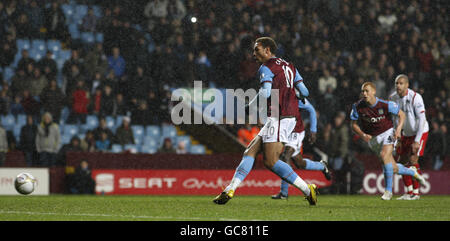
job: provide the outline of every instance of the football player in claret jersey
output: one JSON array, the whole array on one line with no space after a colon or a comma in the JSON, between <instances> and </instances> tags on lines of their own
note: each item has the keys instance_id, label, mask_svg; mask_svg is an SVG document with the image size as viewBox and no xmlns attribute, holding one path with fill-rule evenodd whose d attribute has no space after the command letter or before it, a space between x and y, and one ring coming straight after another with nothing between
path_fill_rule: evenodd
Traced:
<instances>
[{"instance_id":1,"label":"football player in claret jersey","mask_svg":"<svg viewBox=\"0 0 450 241\"><path fill-rule=\"evenodd\" d=\"M399 109L398 105L391 101L382 100L375 96L376 92L376 86L371 82L365 82L362 86L362 99L353 104L350 116L352 130L364 140L368 143L369 147L379 156L383 164L383 170L385 181L385 192L381 198L384 200L390 200L393 196L392 192L393 174L406 175L412 176L421 183L425 181L414 166L409 168L399 163L395 163L393 155L394 145L401 136L401 132L405 119L405 115L403 111ZM392 115L398 116L398 124L394 132Z\"/></svg>"},{"instance_id":2,"label":"football player in claret jersey","mask_svg":"<svg viewBox=\"0 0 450 241\"><path fill-rule=\"evenodd\" d=\"M311 103L305 98L304 101L299 101L299 111L296 117L297 122L295 127L288 139L290 141L285 145L285 149L281 155L280 159L289 164L292 160L295 166L300 169L307 170L313 170L322 171L325 176L327 180L331 180L331 176L327 166L327 162L321 160L317 162L303 157L303 142L305 135L305 130L300 110L302 109L307 110L309 114L310 123L310 140L311 144L315 142L316 138L317 128L317 119L315 110ZM288 190L289 184L283 180L282 180L280 192L272 196L272 199L288 199Z\"/></svg>"},{"instance_id":3,"label":"football player in claret jersey","mask_svg":"<svg viewBox=\"0 0 450 241\"><path fill-rule=\"evenodd\" d=\"M282 59L275 56L277 46L274 40L268 37L261 37L256 40L254 45L253 54L255 58L261 65L258 71L261 87L258 95L267 99L267 119L265 124L258 134L250 143L245 151L242 159L236 170L230 184L212 201L217 204L226 204L234 195L236 189L252 169L256 155L262 150L264 157L264 165L270 170L284 180L302 191L310 205L315 205L317 201L316 192L317 187L313 184L308 184L294 172L291 166L279 159L285 143L287 143L288 139L296 124L296 120L295 116L298 111L298 99L299 95L308 96L309 92L303 82L302 78L293 64L289 63ZM272 89L278 90L278 96L271 96ZM277 98L274 100L275 106L271 106L271 98ZM250 103L250 106L258 97L257 95Z\"/></svg>"},{"instance_id":4,"label":"football player in claret jersey","mask_svg":"<svg viewBox=\"0 0 450 241\"><path fill-rule=\"evenodd\" d=\"M420 174L421 174L418 161L420 156L423 156L424 151L428 136L429 126L426 119L424 102L422 96L409 88L409 80L407 76L403 74L396 76L395 82L396 90L390 97L390 100L395 102L404 113L405 111L406 118L403 127L403 134L399 143L396 147L396 160L408 166L415 166ZM419 184L417 180L413 180L410 176L404 175L403 178L404 183L407 189L407 193L400 197L399 200L416 200L420 198L419 193Z\"/></svg>"}]
</instances>

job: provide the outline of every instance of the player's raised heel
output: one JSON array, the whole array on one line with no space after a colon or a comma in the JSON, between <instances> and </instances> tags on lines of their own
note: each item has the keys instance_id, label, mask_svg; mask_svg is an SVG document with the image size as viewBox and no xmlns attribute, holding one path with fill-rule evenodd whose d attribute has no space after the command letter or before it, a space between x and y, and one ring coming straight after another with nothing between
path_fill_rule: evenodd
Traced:
<instances>
[{"instance_id":1,"label":"player's raised heel","mask_svg":"<svg viewBox=\"0 0 450 241\"><path fill-rule=\"evenodd\" d=\"M226 204L234 195L234 191L232 190L227 191L229 192L223 192L216 197L213 201L215 203L219 205L221 205Z\"/></svg>"},{"instance_id":2,"label":"player's raised heel","mask_svg":"<svg viewBox=\"0 0 450 241\"><path fill-rule=\"evenodd\" d=\"M324 161L325 160L320 160L320 164L321 162L324 166L324 170L322 170L322 171L324 175L327 180L331 180L331 175L327 165L328 165L328 162Z\"/></svg>"},{"instance_id":3,"label":"player's raised heel","mask_svg":"<svg viewBox=\"0 0 450 241\"><path fill-rule=\"evenodd\" d=\"M413 177L422 185L426 184L425 183L425 180L423 176L419 174L416 167L414 166L412 166L408 168L412 169L415 173Z\"/></svg>"},{"instance_id":4,"label":"player's raised heel","mask_svg":"<svg viewBox=\"0 0 450 241\"><path fill-rule=\"evenodd\" d=\"M318 195L317 186L314 184L308 184L308 188L310 189L310 195L304 198L309 202L310 205L316 205L317 201L317 193Z\"/></svg>"}]
</instances>

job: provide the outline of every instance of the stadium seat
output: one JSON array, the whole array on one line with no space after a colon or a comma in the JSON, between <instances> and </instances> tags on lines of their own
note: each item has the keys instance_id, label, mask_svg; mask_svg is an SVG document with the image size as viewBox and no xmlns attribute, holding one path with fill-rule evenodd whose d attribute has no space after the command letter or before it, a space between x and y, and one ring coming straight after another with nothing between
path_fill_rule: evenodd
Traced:
<instances>
[{"instance_id":1,"label":"stadium seat","mask_svg":"<svg viewBox=\"0 0 450 241\"><path fill-rule=\"evenodd\" d=\"M27 125L26 124L27 120L26 120L27 118L25 114L18 114L16 120L17 118L17 124L21 126Z\"/></svg>"},{"instance_id":2,"label":"stadium seat","mask_svg":"<svg viewBox=\"0 0 450 241\"><path fill-rule=\"evenodd\" d=\"M15 73L14 74L14 69L10 67L4 67L3 72L3 79L9 82L14 75Z\"/></svg>"},{"instance_id":3,"label":"stadium seat","mask_svg":"<svg viewBox=\"0 0 450 241\"><path fill-rule=\"evenodd\" d=\"M141 147L141 153L152 154L156 153L157 152L157 148L156 147L146 146L145 145Z\"/></svg>"},{"instance_id":4,"label":"stadium seat","mask_svg":"<svg viewBox=\"0 0 450 241\"><path fill-rule=\"evenodd\" d=\"M119 144L113 144L111 147L111 152L115 153L119 153L123 151L123 149L121 145Z\"/></svg>"},{"instance_id":5,"label":"stadium seat","mask_svg":"<svg viewBox=\"0 0 450 241\"><path fill-rule=\"evenodd\" d=\"M159 137L161 133L161 130L159 126L157 125L150 125L146 126L146 136L156 137L160 138Z\"/></svg>"},{"instance_id":6,"label":"stadium seat","mask_svg":"<svg viewBox=\"0 0 450 241\"><path fill-rule=\"evenodd\" d=\"M95 43L95 38L94 33L90 32L82 32L80 36L83 43L88 44L88 45L91 44Z\"/></svg>"},{"instance_id":7,"label":"stadium seat","mask_svg":"<svg viewBox=\"0 0 450 241\"><path fill-rule=\"evenodd\" d=\"M115 118L114 129L116 129L122 125L122 123L123 117L126 117L124 116L116 116Z\"/></svg>"},{"instance_id":8,"label":"stadium seat","mask_svg":"<svg viewBox=\"0 0 450 241\"><path fill-rule=\"evenodd\" d=\"M92 7L94 11L94 15L98 17L99 18L101 18L103 15L101 8L99 6L93 5Z\"/></svg>"},{"instance_id":9,"label":"stadium seat","mask_svg":"<svg viewBox=\"0 0 450 241\"><path fill-rule=\"evenodd\" d=\"M141 150L139 150L139 146L135 144L128 144L124 145L124 146L123 150L130 151L132 153L137 153Z\"/></svg>"},{"instance_id":10,"label":"stadium seat","mask_svg":"<svg viewBox=\"0 0 450 241\"><path fill-rule=\"evenodd\" d=\"M69 114L70 116L70 111L68 107L64 107L61 112L61 119L62 123L64 123L67 121Z\"/></svg>"},{"instance_id":11,"label":"stadium seat","mask_svg":"<svg viewBox=\"0 0 450 241\"><path fill-rule=\"evenodd\" d=\"M45 55L45 51L42 51L38 49L31 49L30 52L30 57L36 61L38 61L42 59Z\"/></svg>"},{"instance_id":12,"label":"stadium seat","mask_svg":"<svg viewBox=\"0 0 450 241\"><path fill-rule=\"evenodd\" d=\"M20 136L22 125L18 124L15 124L13 127L12 131L15 138L18 143L20 140Z\"/></svg>"},{"instance_id":13,"label":"stadium seat","mask_svg":"<svg viewBox=\"0 0 450 241\"><path fill-rule=\"evenodd\" d=\"M163 125L162 128L162 136L164 137L168 137L173 138L177 136L177 132L175 126L171 125Z\"/></svg>"},{"instance_id":14,"label":"stadium seat","mask_svg":"<svg viewBox=\"0 0 450 241\"><path fill-rule=\"evenodd\" d=\"M204 146L202 145L198 144L196 145L192 145L190 148L190 153L193 154L205 154L206 151Z\"/></svg>"},{"instance_id":15,"label":"stadium seat","mask_svg":"<svg viewBox=\"0 0 450 241\"><path fill-rule=\"evenodd\" d=\"M80 39L80 32L76 23L71 23L68 25L68 29L70 34L73 39Z\"/></svg>"},{"instance_id":16,"label":"stadium seat","mask_svg":"<svg viewBox=\"0 0 450 241\"><path fill-rule=\"evenodd\" d=\"M66 134L70 134L72 136L78 134L79 129L77 125L69 124L65 124L63 128L63 133Z\"/></svg>"},{"instance_id":17,"label":"stadium seat","mask_svg":"<svg viewBox=\"0 0 450 241\"><path fill-rule=\"evenodd\" d=\"M176 142L174 143L174 147L177 147L180 142L184 142L185 144L186 149L189 150L191 144L191 140L189 136L177 136L176 138Z\"/></svg>"},{"instance_id":18,"label":"stadium seat","mask_svg":"<svg viewBox=\"0 0 450 241\"><path fill-rule=\"evenodd\" d=\"M18 50L18 51L20 54L23 49L29 50L31 47L30 41L27 39L17 39L16 42L16 46Z\"/></svg>"},{"instance_id":19,"label":"stadium seat","mask_svg":"<svg viewBox=\"0 0 450 241\"><path fill-rule=\"evenodd\" d=\"M98 127L99 123L98 117L95 115L88 115L86 118L86 124L85 124L87 128L87 130L92 130Z\"/></svg>"},{"instance_id":20,"label":"stadium seat","mask_svg":"<svg viewBox=\"0 0 450 241\"><path fill-rule=\"evenodd\" d=\"M108 128L112 130L115 130L115 121L114 117L110 116L106 116L105 118L106 122Z\"/></svg>"},{"instance_id":21,"label":"stadium seat","mask_svg":"<svg viewBox=\"0 0 450 241\"><path fill-rule=\"evenodd\" d=\"M66 20L66 24L70 24L73 19L74 14L75 12L74 7L70 4L63 4L62 3L61 8L65 16Z\"/></svg>"},{"instance_id":22,"label":"stadium seat","mask_svg":"<svg viewBox=\"0 0 450 241\"><path fill-rule=\"evenodd\" d=\"M62 48L60 41L56 40L48 40L47 43L47 49L53 52L55 57L56 57L57 54Z\"/></svg>"},{"instance_id":23,"label":"stadium seat","mask_svg":"<svg viewBox=\"0 0 450 241\"><path fill-rule=\"evenodd\" d=\"M104 37L103 33L98 33L100 32L96 33L95 34L95 41L98 43L103 43L104 39Z\"/></svg>"},{"instance_id":24,"label":"stadium seat","mask_svg":"<svg viewBox=\"0 0 450 241\"><path fill-rule=\"evenodd\" d=\"M15 117L13 115L9 114L8 115L2 116L1 119L1 123L3 127L7 130L12 130L16 122L15 121Z\"/></svg>"},{"instance_id":25,"label":"stadium seat","mask_svg":"<svg viewBox=\"0 0 450 241\"><path fill-rule=\"evenodd\" d=\"M82 19L86 14L87 16L88 10L88 6L86 5L76 5L75 10L75 16L76 16Z\"/></svg>"},{"instance_id":26,"label":"stadium seat","mask_svg":"<svg viewBox=\"0 0 450 241\"><path fill-rule=\"evenodd\" d=\"M38 39L34 39L33 41L32 39L31 45L31 49L37 50L41 52L46 52L47 48L47 42L46 44L45 40Z\"/></svg>"},{"instance_id":27,"label":"stadium seat","mask_svg":"<svg viewBox=\"0 0 450 241\"><path fill-rule=\"evenodd\" d=\"M65 61L71 58L71 54L72 54L70 50L62 50L57 53L57 58L55 59L63 59Z\"/></svg>"},{"instance_id":28,"label":"stadium seat","mask_svg":"<svg viewBox=\"0 0 450 241\"><path fill-rule=\"evenodd\" d=\"M145 130L143 126L139 125L132 125L131 127L133 134L133 135L135 142L136 145L141 145L143 141L144 134L145 134L144 130Z\"/></svg>"},{"instance_id":29,"label":"stadium seat","mask_svg":"<svg viewBox=\"0 0 450 241\"><path fill-rule=\"evenodd\" d=\"M154 138L151 136L144 136L143 142L143 146L148 147L156 148L156 150L159 146L159 142L158 139Z\"/></svg>"},{"instance_id":30,"label":"stadium seat","mask_svg":"<svg viewBox=\"0 0 450 241\"><path fill-rule=\"evenodd\" d=\"M17 51L17 52L14 57L13 64L12 62L11 67L17 68L18 63L22 57L21 51Z\"/></svg>"},{"instance_id":31,"label":"stadium seat","mask_svg":"<svg viewBox=\"0 0 450 241\"><path fill-rule=\"evenodd\" d=\"M64 146L64 144L69 144L72 137L73 136L69 134L65 134L65 133L61 135L61 142Z\"/></svg>"}]
</instances>

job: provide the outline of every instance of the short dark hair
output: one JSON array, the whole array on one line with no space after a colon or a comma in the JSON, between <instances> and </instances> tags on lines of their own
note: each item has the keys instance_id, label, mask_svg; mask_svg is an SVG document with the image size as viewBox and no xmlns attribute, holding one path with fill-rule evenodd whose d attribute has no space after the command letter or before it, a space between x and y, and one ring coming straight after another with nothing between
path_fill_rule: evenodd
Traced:
<instances>
[{"instance_id":1,"label":"short dark hair","mask_svg":"<svg viewBox=\"0 0 450 241\"><path fill-rule=\"evenodd\" d=\"M256 40L255 42L259 43L263 46L262 47L266 48L268 47L270 49L271 53L275 53L277 51L277 47L278 48L276 43L275 40L269 37L261 37L257 39Z\"/></svg>"}]
</instances>

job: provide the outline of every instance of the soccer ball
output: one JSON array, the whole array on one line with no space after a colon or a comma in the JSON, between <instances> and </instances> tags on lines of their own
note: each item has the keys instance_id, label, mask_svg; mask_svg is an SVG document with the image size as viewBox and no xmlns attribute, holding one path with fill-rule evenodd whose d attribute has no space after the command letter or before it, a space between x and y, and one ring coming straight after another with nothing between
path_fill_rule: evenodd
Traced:
<instances>
[{"instance_id":1,"label":"soccer ball","mask_svg":"<svg viewBox=\"0 0 450 241\"><path fill-rule=\"evenodd\" d=\"M25 195L31 194L34 190L36 186L36 180L31 174L27 173L20 173L15 179L14 185L15 183L15 189L16 189L18 193Z\"/></svg>"}]
</instances>

